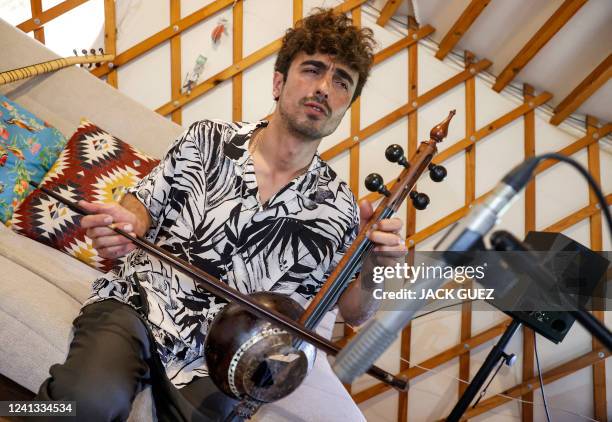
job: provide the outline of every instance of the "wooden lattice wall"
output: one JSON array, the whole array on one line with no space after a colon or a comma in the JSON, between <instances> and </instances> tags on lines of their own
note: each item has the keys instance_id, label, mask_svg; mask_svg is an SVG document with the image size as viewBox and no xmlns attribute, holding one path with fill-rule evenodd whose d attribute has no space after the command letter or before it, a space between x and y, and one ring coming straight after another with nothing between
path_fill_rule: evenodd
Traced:
<instances>
[{"instance_id":1,"label":"wooden lattice wall","mask_svg":"<svg viewBox=\"0 0 612 422\"><path fill-rule=\"evenodd\" d=\"M376 65L403 51L408 51L408 102L367 126L360 127L361 102L357 100L350 109L350 136L322 152L322 158L329 160L349 151L349 183L354 192L359 192L358 186L363 175L359 174L360 144L402 119L407 120L406 146L410 154L416 150L419 109L460 85L465 87L465 136L438 154L433 162L441 164L460 154L465 156L465 204L422 230L416 230L416 214L413 206L408 206L405 214L407 246L412 250L429 238L465 216L473 205L481 201L486 194L476 197L476 150L479 142L513 122L524 120L524 158L535 155L535 109L551 99L551 94L544 92L535 96L533 87L524 85L524 103L480 127L476 127L476 111L475 78L492 64L486 59L476 60L471 52L465 52L465 69L419 96L418 86L418 57L419 41L432 33L435 29L428 25L417 26L413 24L406 36L375 54ZM169 117L178 124L182 124L182 108L212 90L223 81L232 80L232 117L237 120L242 118L243 72L277 52L280 46L280 39L275 40L247 56L243 56L243 0L217 0L181 19L180 0L168 0L170 4L170 20L167 27L117 55L113 62L93 70L93 74L106 80L110 85L121 88L116 69L146 54L159 45L169 42L171 54L171 100L155 109L159 114ZM185 31L228 8L232 8L233 64L196 85L188 96L181 89L181 36ZM460 343L419 363L419 367L411 367L402 359L399 372L414 382L425 372L457 358L459 362L458 378L469 379L471 350L493 340L503 332L509 321L504 321L478 334L471 333L472 304L464 304L461 310ZM543 373L543 382L547 384L587 367L592 366L594 411L596 420L605 421L607 417L605 367L609 352L593 340L592 351ZM600 124L592 117L587 118L586 135L556 152L570 156L586 148L588 155L588 167L595 180L601 180L599 140L612 131L612 124ZM547 227L546 231L560 232L586 219L589 223L591 248L599 251L603 248L601 212L595 196L591 191L588 205ZM533 402L533 392L541 386L533 368L533 332L525 327L523 331L523 365L522 382L503 392L507 396ZM44 24L75 8L88 0L66 0L47 10L43 10L41 0L31 0L32 18L17 26L25 32L33 31L36 39L45 43ZM474 0L457 24L459 29L443 40L437 56L442 59L488 2ZM113 0L104 0L105 26L105 51L116 54L116 27L115 4ZM525 232L536 229L536 182L532 180L525 192ZM511 398L494 395L466 413L466 418L479 415L508 402ZM389 390L388 386L380 383L351 394L358 404ZM367 0L347 0L335 9L352 14L355 23L361 23L361 7ZM400 357L409 361L411 326L402 331ZM408 393L399 393L398 421L406 421L408 413ZM377 23L384 25L400 3L394 0L387 2ZM293 23L302 18L303 10L302 0L293 0ZM522 421L533 421L533 405L522 403ZM546 161L537 170L538 175L556 164ZM344 342L355 333L347 326ZM363 196L372 201L379 199L377 193ZM594 312L597 318L603 321L603 312ZM612 193L606 196L607 204L612 204ZM459 383L459 395L466 386Z\"/></svg>"}]
</instances>

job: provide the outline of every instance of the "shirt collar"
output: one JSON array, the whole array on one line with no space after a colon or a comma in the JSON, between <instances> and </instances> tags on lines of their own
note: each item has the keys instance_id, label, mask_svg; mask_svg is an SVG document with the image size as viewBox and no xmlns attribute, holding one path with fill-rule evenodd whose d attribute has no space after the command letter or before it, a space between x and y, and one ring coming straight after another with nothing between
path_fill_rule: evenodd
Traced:
<instances>
[{"instance_id":1,"label":"shirt collar","mask_svg":"<svg viewBox=\"0 0 612 422\"><path fill-rule=\"evenodd\" d=\"M254 131L259 128L267 126L269 122L266 120L260 120L259 122L247 123L240 126L234 131L230 132L229 139L224 144L223 151L226 157L230 158L233 161L237 168L242 169L247 161L251 156L249 151L249 147Z\"/></svg>"},{"instance_id":2,"label":"shirt collar","mask_svg":"<svg viewBox=\"0 0 612 422\"><path fill-rule=\"evenodd\" d=\"M243 176L245 166L252 161L249 149L250 142L253 138L253 134L257 129L268 126L268 120L261 120L256 122L244 124L233 133L228 141L224 146L224 154L234 162L238 174ZM321 158L318 152L316 152L306 172L292 180L291 190L306 196L309 196L316 192L320 173L325 164Z\"/></svg>"}]
</instances>

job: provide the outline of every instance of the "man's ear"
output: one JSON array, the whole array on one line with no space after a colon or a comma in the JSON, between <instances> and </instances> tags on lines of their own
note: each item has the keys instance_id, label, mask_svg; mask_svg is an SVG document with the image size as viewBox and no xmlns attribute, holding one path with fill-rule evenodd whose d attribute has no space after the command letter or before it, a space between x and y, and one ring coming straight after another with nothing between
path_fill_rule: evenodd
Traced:
<instances>
[{"instance_id":1,"label":"man's ear","mask_svg":"<svg viewBox=\"0 0 612 422\"><path fill-rule=\"evenodd\" d=\"M276 101L280 96L282 89L284 85L284 76L281 72L275 71L273 77L273 96Z\"/></svg>"}]
</instances>

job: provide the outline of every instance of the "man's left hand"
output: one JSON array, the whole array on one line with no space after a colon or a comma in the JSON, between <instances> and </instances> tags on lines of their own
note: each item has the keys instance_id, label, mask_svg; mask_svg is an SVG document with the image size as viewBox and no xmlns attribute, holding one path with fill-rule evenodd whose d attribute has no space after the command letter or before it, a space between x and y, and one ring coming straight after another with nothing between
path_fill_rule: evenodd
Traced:
<instances>
[{"instance_id":1,"label":"man's left hand","mask_svg":"<svg viewBox=\"0 0 612 422\"><path fill-rule=\"evenodd\" d=\"M395 218L383 219L373 225L371 230L367 234L368 239L372 241L375 245L374 251L381 252L406 252L407 250L404 239L400 235L403 223L399 218ZM366 200L362 200L359 204L360 218L360 229L364 227L373 215L374 211L370 202Z\"/></svg>"},{"instance_id":2,"label":"man's left hand","mask_svg":"<svg viewBox=\"0 0 612 422\"><path fill-rule=\"evenodd\" d=\"M405 255L407 250L404 239L400 235L403 223L399 218L391 218L378 221L367 234L368 239L375 243L374 251L379 252L376 257L376 262L382 265L392 265ZM374 300L370 290L376 284L364 282L361 276L341 295L339 302L339 309L346 323L354 326L361 325L375 313L380 305L380 301ZM366 225L374 213L373 208L369 201L364 200L359 202L360 220L360 230Z\"/></svg>"}]
</instances>

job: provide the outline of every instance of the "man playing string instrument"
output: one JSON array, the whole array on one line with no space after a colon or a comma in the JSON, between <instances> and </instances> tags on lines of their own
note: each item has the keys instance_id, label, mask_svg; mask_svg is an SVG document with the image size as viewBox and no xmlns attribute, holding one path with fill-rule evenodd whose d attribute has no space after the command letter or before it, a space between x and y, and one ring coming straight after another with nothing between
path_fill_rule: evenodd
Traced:
<instances>
[{"instance_id":1,"label":"man playing string instrument","mask_svg":"<svg viewBox=\"0 0 612 422\"><path fill-rule=\"evenodd\" d=\"M126 419L133 399L146 383L152 383L159 418L216 420L227 415L235 401L222 398L208 377L203 348L207 327L226 302L208 293L193 280L142 251L107 227L111 225L154 241L160 247L202 269L245 294L266 290L286 294L305 306L316 293L357 235L360 219L363 225L374 213L367 200L358 205L350 189L316 153L322 138L335 131L352 102L360 95L372 64L374 42L371 30L354 27L348 17L328 10L319 10L286 32L275 66L272 94L277 104L270 120L252 123L203 120L193 124L172 145L160 164L117 204L107 205L80 202L91 214L81 220L101 257L115 258L127 255L125 264L95 281L92 294L74 323L74 338L65 364L52 366L51 375L40 388L38 399L76 400L79 416L88 421ZM337 307L346 322L357 326L373 313L376 306L361 295L359 278L343 292ZM402 222L396 218L381 220L368 235L378 250L402 251L406 247L398 234ZM335 311L327 319L335 320Z\"/></svg>"}]
</instances>

